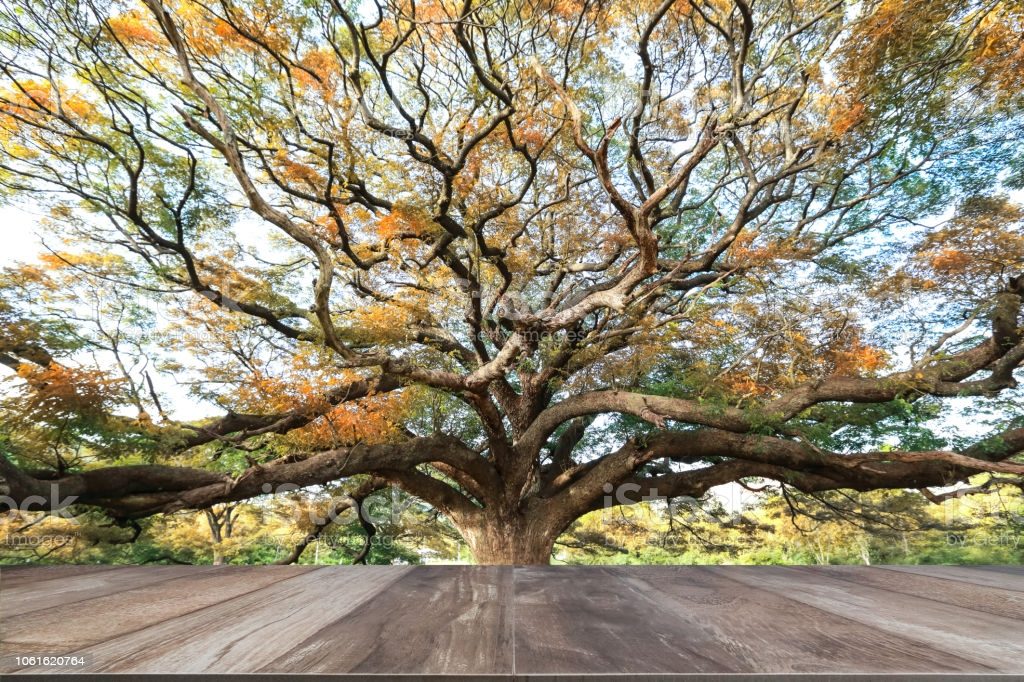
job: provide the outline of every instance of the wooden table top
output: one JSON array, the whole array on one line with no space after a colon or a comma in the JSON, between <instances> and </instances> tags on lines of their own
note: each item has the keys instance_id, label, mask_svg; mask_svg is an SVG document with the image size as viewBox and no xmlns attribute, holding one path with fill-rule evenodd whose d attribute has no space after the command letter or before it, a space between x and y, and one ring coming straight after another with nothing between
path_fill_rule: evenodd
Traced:
<instances>
[{"instance_id":1,"label":"wooden table top","mask_svg":"<svg viewBox=\"0 0 1024 682\"><path fill-rule=\"evenodd\" d=\"M271 672L504 675L520 677L555 675L685 673L1024 673L1024 567L757 567L735 566L565 567L375 566L365 567L161 566L139 567L63 566L0 568L0 672L246 673ZM24 656L70 656L75 662L63 667L24 665Z\"/></svg>"}]
</instances>

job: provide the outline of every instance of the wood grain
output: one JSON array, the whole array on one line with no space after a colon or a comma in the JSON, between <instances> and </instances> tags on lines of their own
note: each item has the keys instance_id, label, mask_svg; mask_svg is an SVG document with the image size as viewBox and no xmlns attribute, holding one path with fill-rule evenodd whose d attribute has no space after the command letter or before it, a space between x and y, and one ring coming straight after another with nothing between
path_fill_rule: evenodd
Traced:
<instances>
[{"instance_id":1,"label":"wood grain","mask_svg":"<svg viewBox=\"0 0 1024 682\"><path fill-rule=\"evenodd\" d=\"M1024 576L1024 566L1016 566L1007 565L1003 566L985 566L971 567L974 568L979 568L983 570L1001 572Z\"/></svg>"},{"instance_id":2,"label":"wood grain","mask_svg":"<svg viewBox=\"0 0 1024 682\"><path fill-rule=\"evenodd\" d=\"M112 595L64 604L33 614L28 618L4 619L3 638L6 645L23 654L41 654L52 652L51 637L54 632L60 632L63 650L76 650L152 626L157 613L164 620L174 619L218 603L228 601L285 579L308 572L308 568L291 566L245 567L224 567L211 570L186 570L176 578L121 591Z\"/></svg>"},{"instance_id":3,"label":"wood grain","mask_svg":"<svg viewBox=\"0 0 1024 682\"><path fill-rule=\"evenodd\" d=\"M627 573L627 579L649 594L657 594L668 609L672 608L685 623L684 632L689 643L727 665L730 672L758 672L766 667L776 672L801 673L940 672L977 670L978 666L972 662L912 639L885 632L851 619L733 579L731 567L718 571L707 568L649 567Z\"/></svg>"},{"instance_id":4,"label":"wood grain","mask_svg":"<svg viewBox=\"0 0 1024 682\"><path fill-rule=\"evenodd\" d=\"M38 589L11 590L4 599L3 611L6 616L22 615L110 595L127 590L209 570L214 567L174 566L146 566L126 568L113 571L90 572L83 575L75 575L68 579L57 578L29 584L29 588L37 585Z\"/></svg>"},{"instance_id":5,"label":"wood grain","mask_svg":"<svg viewBox=\"0 0 1024 682\"><path fill-rule=\"evenodd\" d=\"M923 598L972 610L981 611L1010 618L1024 619L1024 593L1017 592L937 577L916 572L903 572L867 569L861 566L810 567L810 571L820 571L831 577L842 579L858 584Z\"/></svg>"},{"instance_id":6,"label":"wood grain","mask_svg":"<svg viewBox=\"0 0 1024 682\"><path fill-rule=\"evenodd\" d=\"M358 672L414 674L425 670L441 674L493 674L511 671L511 641L512 569L503 567L420 567L405 575L385 591L302 642L290 652L260 668L259 672Z\"/></svg>"},{"instance_id":7,"label":"wood grain","mask_svg":"<svg viewBox=\"0 0 1024 682\"><path fill-rule=\"evenodd\" d=\"M756 673L799 674L1024 673L1024 572L1018 567L471 567L69 567L0 569L0 673L80 672L163 673L303 673L424 676L453 674L541 679L545 676L614 675ZM15 654L84 655L88 665L71 669L20 668L12 662Z\"/></svg>"},{"instance_id":8,"label":"wood grain","mask_svg":"<svg viewBox=\"0 0 1024 682\"><path fill-rule=\"evenodd\" d=\"M249 672L260 668L348 613L395 581L409 569L405 567L353 568L349 570L326 568L306 571L243 595L77 651L91 661L86 671L155 673L169 671L192 673L206 672L214 673Z\"/></svg>"},{"instance_id":9,"label":"wood grain","mask_svg":"<svg viewBox=\"0 0 1024 682\"><path fill-rule=\"evenodd\" d=\"M729 672L729 666L691 640L691 633L677 611L667 606L661 594L627 578L636 573L602 567L517 568L515 576L515 655L517 672L549 674L599 670L612 673Z\"/></svg>"},{"instance_id":10,"label":"wood grain","mask_svg":"<svg viewBox=\"0 0 1024 682\"><path fill-rule=\"evenodd\" d=\"M1024 640L1020 621L907 595L896 598L894 593L829 577L827 571L808 571L799 567L777 567L773 566L743 567L717 567L711 570L724 571L734 580L782 595L789 599L853 620L895 637L902 637L975 663L979 668L1002 672L1020 672L1024 659Z\"/></svg>"},{"instance_id":11,"label":"wood grain","mask_svg":"<svg viewBox=\"0 0 1024 682\"><path fill-rule=\"evenodd\" d=\"M1024 592L1024 574L1019 575L1002 571L989 571L981 567L951 566L898 566L894 565L880 567L886 570L904 572L936 577L944 580L963 582L1005 590Z\"/></svg>"},{"instance_id":12,"label":"wood grain","mask_svg":"<svg viewBox=\"0 0 1024 682\"><path fill-rule=\"evenodd\" d=\"M0 586L10 589L14 587L44 580L58 579L110 570L118 567L106 565L80 565L34 566L22 566L0 567Z\"/></svg>"}]
</instances>

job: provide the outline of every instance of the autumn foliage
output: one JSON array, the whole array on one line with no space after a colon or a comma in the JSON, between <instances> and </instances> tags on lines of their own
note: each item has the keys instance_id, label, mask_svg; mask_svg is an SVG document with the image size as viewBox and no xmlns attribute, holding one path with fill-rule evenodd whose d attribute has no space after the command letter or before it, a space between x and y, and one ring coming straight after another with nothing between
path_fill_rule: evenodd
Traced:
<instances>
[{"instance_id":1,"label":"autumn foliage","mask_svg":"<svg viewBox=\"0 0 1024 682\"><path fill-rule=\"evenodd\" d=\"M350 504L389 486L424 501L462 534L480 562L546 562L556 539L574 520L603 504L607 485L640 484L665 496L703 496L722 483L754 481L810 495L844 489L939 488L978 477L1012 486L1024 471L1019 388L1024 286L1020 2L750 0L325 2L149 0L84 3L14 0L0 9L0 197L34 214L46 248L38 260L8 267L0 279L0 362L9 369L0 446L4 490L25 498L51 478L73 487L80 504L123 524L182 510L225 510L293 482L311 509L341 490ZM965 409L987 428L965 435L949 430Z\"/></svg>"}]
</instances>

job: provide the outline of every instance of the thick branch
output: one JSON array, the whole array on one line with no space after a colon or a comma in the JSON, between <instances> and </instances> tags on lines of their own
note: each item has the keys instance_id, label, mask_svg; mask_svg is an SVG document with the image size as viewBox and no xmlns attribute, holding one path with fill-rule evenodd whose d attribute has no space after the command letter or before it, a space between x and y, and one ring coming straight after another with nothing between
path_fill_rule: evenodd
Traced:
<instances>
[{"instance_id":1,"label":"thick branch","mask_svg":"<svg viewBox=\"0 0 1024 682\"><path fill-rule=\"evenodd\" d=\"M184 509L203 509L218 503L247 499L270 493L324 484L357 474L413 470L417 465L435 461L445 462L472 475L483 475L492 483L495 476L492 466L476 453L451 437L441 435L415 439L399 444L358 445L305 456L291 456L249 468L236 478L200 469L151 465L108 467L81 472L50 481L38 480L22 472L4 457L0 456L0 470L9 498L17 505L50 510L71 504L83 504L106 508L125 516L138 517ZM466 507L460 509L476 508L464 497ZM450 496L444 503L455 505Z\"/></svg>"}]
</instances>

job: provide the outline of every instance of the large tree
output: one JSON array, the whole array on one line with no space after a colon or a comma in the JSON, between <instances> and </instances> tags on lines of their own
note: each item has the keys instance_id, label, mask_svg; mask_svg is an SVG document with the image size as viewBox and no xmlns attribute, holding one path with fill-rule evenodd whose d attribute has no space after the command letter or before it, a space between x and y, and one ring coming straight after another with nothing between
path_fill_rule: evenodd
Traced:
<instances>
[{"instance_id":1,"label":"large tree","mask_svg":"<svg viewBox=\"0 0 1024 682\"><path fill-rule=\"evenodd\" d=\"M9 201L33 207L49 250L40 262L4 274L0 361L16 372L4 409L0 489L8 506L65 496L121 521L259 497L282 487L357 483L341 506L357 505L372 490L393 485L430 504L457 526L481 563L547 563L556 537L587 511L644 497L702 496L715 485L761 478L806 492L949 486L986 473L985 488L1019 481L1024 440L1017 382L1023 362L1024 240L1021 209L1006 194L1020 183L1024 13L1018 0L496 0L143 0L8 0L0 10L0 182ZM956 438L906 423L922 414L947 417L972 407L991 424ZM210 406L207 420L174 418L187 401Z\"/></svg>"}]
</instances>

